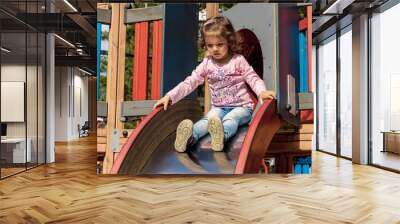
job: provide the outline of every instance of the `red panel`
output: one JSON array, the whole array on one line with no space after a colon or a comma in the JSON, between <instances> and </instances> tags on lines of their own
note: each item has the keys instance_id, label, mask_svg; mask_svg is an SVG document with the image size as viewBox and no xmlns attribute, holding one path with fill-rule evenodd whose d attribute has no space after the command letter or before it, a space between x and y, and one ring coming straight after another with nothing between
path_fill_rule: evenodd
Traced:
<instances>
[{"instance_id":1,"label":"red panel","mask_svg":"<svg viewBox=\"0 0 400 224\"><path fill-rule=\"evenodd\" d=\"M135 24L134 54L133 73L133 77L132 100L146 100L146 96L148 69L148 38L149 22L141 22Z\"/></svg>"},{"instance_id":2,"label":"red panel","mask_svg":"<svg viewBox=\"0 0 400 224\"><path fill-rule=\"evenodd\" d=\"M160 81L161 73L161 64L162 56L161 58L162 48L162 20L158 20L160 21L155 21L153 24L153 42L152 47L153 45L152 54L152 77L151 94L151 98L152 100L156 100L160 98L160 85L161 79Z\"/></svg>"},{"instance_id":3,"label":"red panel","mask_svg":"<svg viewBox=\"0 0 400 224\"><path fill-rule=\"evenodd\" d=\"M311 109L309 110L301 110L300 113L300 123L304 124L307 123L313 123L314 117L313 110Z\"/></svg>"},{"instance_id":4,"label":"red panel","mask_svg":"<svg viewBox=\"0 0 400 224\"><path fill-rule=\"evenodd\" d=\"M126 156L133 142L141 131L146 125L155 115L161 111L163 111L163 107L157 107L149 114L143 119L141 121L128 138L128 139L121 149L114 163L110 172L110 174L118 174L118 172L122 163Z\"/></svg>"},{"instance_id":5,"label":"red panel","mask_svg":"<svg viewBox=\"0 0 400 224\"><path fill-rule=\"evenodd\" d=\"M275 100L266 100L256 113L250 125L240 152L234 172L234 174L255 173L259 172L260 165L264 156L273 137L280 127L281 125L281 121L277 113L277 106Z\"/></svg>"},{"instance_id":6,"label":"red panel","mask_svg":"<svg viewBox=\"0 0 400 224\"><path fill-rule=\"evenodd\" d=\"M302 31L308 28L307 27L308 20L309 19L305 18L299 21L299 31Z\"/></svg>"},{"instance_id":7,"label":"red panel","mask_svg":"<svg viewBox=\"0 0 400 224\"><path fill-rule=\"evenodd\" d=\"M311 6L307 6L307 40L308 58L308 88L309 92L312 92L312 6L310 5Z\"/></svg>"}]
</instances>

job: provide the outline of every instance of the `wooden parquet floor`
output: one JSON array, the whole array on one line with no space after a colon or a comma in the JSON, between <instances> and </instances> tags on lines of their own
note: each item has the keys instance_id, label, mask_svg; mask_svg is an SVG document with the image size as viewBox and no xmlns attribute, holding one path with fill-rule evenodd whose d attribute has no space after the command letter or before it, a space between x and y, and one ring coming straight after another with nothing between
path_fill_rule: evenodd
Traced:
<instances>
[{"instance_id":1,"label":"wooden parquet floor","mask_svg":"<svg viewBox=\"0 0 400 224\"><path fill-rule=\"evenodd\" d=\"M313 156L313 175L230 176L208 177L201 176L184 177L180 176L146 177L131 177L99 176L95 174L96 138L85 138L85 139L67 144L57 144L57 163L39 167L24 173L0 181L0 223L222 223L375 223L400 223L400 175L368 166L352 165L350 161L336 158L332 156L316 152Z\"/></svg>"}]
</instances>

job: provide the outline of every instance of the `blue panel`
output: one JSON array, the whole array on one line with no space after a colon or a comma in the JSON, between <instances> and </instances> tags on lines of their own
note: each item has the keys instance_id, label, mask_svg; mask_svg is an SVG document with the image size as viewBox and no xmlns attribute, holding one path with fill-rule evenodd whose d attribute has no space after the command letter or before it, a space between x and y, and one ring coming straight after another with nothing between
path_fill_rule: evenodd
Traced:
<instances>
[{"instance_id":1,"label":"blue panel","mask_svg":"<svg viewBox=\"0 0 400 224\"><path fill-rule=\"evenodd\" d=\"M99 100L100 94L100 61L101 43L101 31L102 25L101 23L97 23L97 100Z\"/></svg>"},{"instance_id":2,"label":"blue panel","mask_svg":"<svg viewBox=\"0 0 400 224\"><path fill-rule=\"evenodd\" d=\"M299 47L300 75L299 80L300 78L299 84L300 82L300 92L308 92L308 64L307 51L307 47L306 32L300 32L299 35Z\"/></svg>"},{"instance_id":3,"label":"blue panel","mask_svg":"<svg viewBox=\"0 0 400 224\"><path fill-rule=\"evenodd\" d=\"M197 48L198 26L198 8L196 4L173 4L167 3L163 6L165 7L164 21L162 67L161 95L165 95L170 90L183 80L190 75L197 65Z\"/></svg>"},{"instance_id":4,"label":"blue panel","mask_svg":"<svg viewBox=\"0 0 400 224\"><path fill-rule=\"evenodd\" d=\"M301 170L302 165L300 164L295 164L294 171L295 174L301 174L302 172L302 168Z\"/></svg>"},{"instance_id":5,"label":"blue panel","mask_svg":"<svg viewBox=\"0 0 400 224\"><path fill-rule=\"evenodd\" d=\"M302 173L305 174L309 174L310 172L310 168L309 170L310 165L308 164L306 164L302 166Z\"/></svg>"},{"instance_id":6,"label":"blue panel","mask_svg":"<svg viewBox=\"0 0 400 224\"><path fill-rule=\"evenodd\" d=\"M281 118L287 122L297 126L299 125L299 116L295 116L288 111L287 107L288 103L288 74L295 78L296 86L296 92L299 92L299 33L298 20L299 22L298 9L296 6L286 5L283 4L278 6L278 40L278 55L277 53L279 68L279 76L277 80L278 91L278 112L281 116Z\"/></svg>"}]
</instances>

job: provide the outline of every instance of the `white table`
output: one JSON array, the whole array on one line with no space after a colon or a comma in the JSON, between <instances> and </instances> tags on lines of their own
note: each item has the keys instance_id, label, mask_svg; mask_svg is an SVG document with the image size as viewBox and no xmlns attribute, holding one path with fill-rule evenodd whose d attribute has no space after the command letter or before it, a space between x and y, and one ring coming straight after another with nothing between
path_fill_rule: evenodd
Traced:
<instances>
[{"instance_id":1,"label":"white table","mask_svg":"<svg viewBox=\"0 0 400 224\"><path fill-rule=\"evenodd\" d=\"M8 138L4 139L1 139L2 148L3 147L14 147L12 148L13 154L12 152L13 158L12 162L15 163L20 163L31 162L31 156L32 158L31 151L31 145L32 143L30 138L26 138L27 145L26 152L25 149L25 138ZM27 159L26 161L24 160Z\"/></svg>"}]
</instances>

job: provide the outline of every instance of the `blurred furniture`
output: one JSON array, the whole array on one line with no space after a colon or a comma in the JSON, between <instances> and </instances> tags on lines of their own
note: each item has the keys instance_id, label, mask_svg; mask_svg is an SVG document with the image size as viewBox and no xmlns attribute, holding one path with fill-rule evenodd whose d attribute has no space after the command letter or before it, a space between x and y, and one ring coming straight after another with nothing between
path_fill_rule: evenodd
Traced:
<instances>
[{"instance_id":1,"label":"blurred furniture","mask_svg":"<svg viewBox=\"0 0 400 224\"><path fill-rule=\"evenodd\" d=\"M79 138L82 137L87 137L89 134L90 124L89 126L89 121L85 121L85 122L82 126L78 125L79 134Z\"/></svg>"},{"instance_id":2,"label":"blurred furniture","mask_svg":"<svg viewBox=\"0 0 400 224\"><path fill-rule=\"evenodd\" d=\"M384 131L380 133L383 133L383 148L382 152L390 152L398 154L400 154L400 131Z\"/></svg>"},{"instance_id":3,"label":"blurred furniture","mask_svg":"<svg viewBox=\"0 0 400 224\"><path fill-rule=\"evenodd\" d=\"M32 142L30 138L24 139L26 138L7 138L5 139L1 139L1 157L2 163L11 164L19 164L27 162L31 162L31 156L32 158L31 149ZM27 145L27 147L24 146Z\"/></svg>"}]
</instances>

